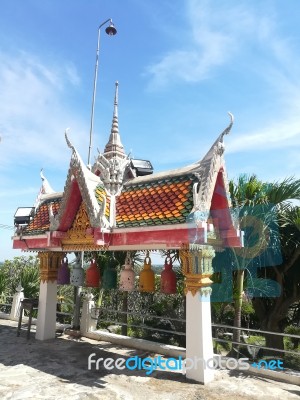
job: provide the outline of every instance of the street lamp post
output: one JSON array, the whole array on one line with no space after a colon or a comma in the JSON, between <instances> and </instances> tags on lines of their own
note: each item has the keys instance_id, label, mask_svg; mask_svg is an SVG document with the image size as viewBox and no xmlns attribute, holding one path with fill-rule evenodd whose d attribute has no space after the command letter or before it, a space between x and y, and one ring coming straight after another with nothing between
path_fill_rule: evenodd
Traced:
<instances>
[{"instance_id":1,"label":"street lamp post","mask_svg":"<svg viewBox=\"0 0 300 400\"><path fill-rule=\"evenodd\" d=\"M90 130L89 141L88 160L87 164L89 168L90 166L91 151L92 145L93 128L94 122L94 111L95 105L96 91L97 85L98 67L99 61L100 39L100 33L102 26L103 26L109 22L110 24L105 30L108 35L111 36L116 35L117 31L112 22L112 19L108 19L98 26L98 38L97 42L96 61L95 65L94 84L93 88L92 107L91 113Z\"/></svg>"}]
</instances>

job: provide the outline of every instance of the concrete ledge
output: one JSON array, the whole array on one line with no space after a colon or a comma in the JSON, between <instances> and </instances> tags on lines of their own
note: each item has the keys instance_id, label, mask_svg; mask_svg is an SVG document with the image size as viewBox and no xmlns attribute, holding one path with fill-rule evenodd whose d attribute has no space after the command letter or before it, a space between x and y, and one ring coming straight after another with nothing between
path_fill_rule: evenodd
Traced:
<instances>
[{"instance_id":1,"label":"concrete ledge","mask_svg":"<svg viewBox=\"0 0 300 400\"><path fill-rule=\"evenodd\" d=\"M0 312L0 319L3 319L13 321L17 323L18 323L19 319L19 317L17 318L11 318L10 315L2 312ZM66 331L64 330L69 329L70 329L71 325L69 324L64 324L56 322L56 330ZM25 316L23 316L22 319L22 325L25 325L27 322L28 324L29 317ZM37 319L36 318L32 318L31 326L32 325L36 325L37 321Z\"/></svg>"},{"instance_id":2,"label":"concrete ledge","mask_svg":"<svg viewBox=\"0 0 300 400\"><path fill-rule=\"evenodd\" d=\"M11 318L10 315L11 314L5 314L7 313L0 312L0 319L4 319L18 322L19 321L19 317L15 318ZM23 315L22 320L22 324L27 323L29 319L29 317ZM37 318L32 318L31 326L32 325L36 325Z\"/></svg>"},{"instance_id":3,"label":"concrete ledge","mask_svg":"<svg viewBox=\"0 0 300 400\"><path fill-rule=\"evenodd\" d=\"M181 356L185 358L186 354L185 348L178 347L149 341L142 339L129 337L99 330L85 333L82 336L92 339L101 341L105 341L124 346L147 351L172 357L176 357Z\"/></svg>"},{"instance_id":4,"label":"concrete ledge","mask_svg":"<svg viewBox=\"0 0 300 400\"><path fill-rule=\"evenodd\" d=\"M299 385L300 379L300 372L292 371L287 371L287 370L279 372L280 371L275 371L267 369L258 369L250 366L249 370L245 371L245 373L248 373L252 375L263 377L277 381Z\"/></svg>"},{"instance_id":5,"label":"concrete ledge","mask_svg":"<svg viewBox=\"0 0 300 400\"><path fill-rule=\"evenodd\" d=\"M0 318L3 319L11 319L10 316L10 314L5 314L7 313L0 312Z\"/></svg>"}]
</instances>

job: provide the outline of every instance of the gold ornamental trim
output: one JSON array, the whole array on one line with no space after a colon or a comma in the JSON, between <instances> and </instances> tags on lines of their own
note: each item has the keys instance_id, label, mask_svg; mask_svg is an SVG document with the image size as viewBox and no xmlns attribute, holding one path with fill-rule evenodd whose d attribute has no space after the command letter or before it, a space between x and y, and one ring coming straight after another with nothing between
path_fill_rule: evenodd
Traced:
<instances>
[{"instance_id":1,"label":"gold ornamental trim","mask_svg":"<svg viewBox=\"0 0 300 400\"><path fill-rule=\"evenodd\" d=\"M93 243L94 244L89 244L83 243L85 244L70 244L62 245L62 247L63 251L67 252L74 251L105 251L109 249L109 247L108 245L104 245L98 246Z\"/></svg>"},{"instance_id":2,"label":"gold ornamental trim","mask_svg":"<svg viewBox=\"0 0 300 400\"><path fill-rule=\"evenodd\" d=\"M200 247L196 250L190 249L188 244L182 246L179 252L179 254L181 261L182 269L182 273L186 276L202 275L209 276L213 275L212 261L215 255L214 249L210 246L204 245Z\"/></svg>"},{"instance_id":3,"label":"gold ornamental trim","mask_svg":"<svg viewBox=\"0 0 300 400\"><path fill-rule=\"evenodd\" d=\"M182 266L182 272L185 277L185 286L184 291L185 295L190 291L194 297L198 291L205 290L208 294L210 285L213 283L210 278L213 275L212 260L215 255L214 249L210 246L206 245L202 245L195 248L189 244L183 244L179 252L180 257Z\"/></svg>"},{"instance_id":4,"label":"gold ornamental trim","mask_svg":"<svg viewBox=\"0 0 300 400\"><path fill-rule=\"evenodd\" d=\"M40 278L42 282L53 282L57 280L57 277L58 269L64 256L64 252L39 252L38 257L40 261Z\"/></svg>"},{"instance_id":5,"label":"gold ornamental trim","mask_svg":"<svg viewBox=\"0 0 300 400\"><path fill-rule=\"evenodd\" d=\"M193 296L200 290L203 288L208 288L213 283L210 278L212 274L199 274L195 275L189 274L185 279L185 286L184 290L185 296L189 290L191 292Z\"/></svg>"},{"instance_id":6,"label":"gold ornamental trim","mask_svg":"<svg viewBox=\"0 0 300 400\"><path fill-rule=\"evenodd\" d=\"M83 201L79 208L71 228L67 231L65 236L62 240L62 248L64 251L83 250L89 250L97 248L98 249L102 247L95 245L93 235L89 232L91 232L91 227L86 208L86 207Z\"/></svg>"}]
</instances>

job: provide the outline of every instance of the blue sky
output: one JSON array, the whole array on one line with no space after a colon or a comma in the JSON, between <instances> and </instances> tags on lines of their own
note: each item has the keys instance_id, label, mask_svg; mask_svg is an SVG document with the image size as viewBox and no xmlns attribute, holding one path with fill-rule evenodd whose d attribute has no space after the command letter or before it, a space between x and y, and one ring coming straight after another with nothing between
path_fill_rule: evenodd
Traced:
<instances>
[{"instance_id":1,"label":"blue sky","mask_svg":"<svg viewBox=\"0 0 300 400\"><path fill-rule=\"evenodd\" d=\"M64 140L64 130L70 126L70 137L83 159L87 161L92 92L98 25L108 18L112 18L118 31L116 36L108 37L102 29L92 157L97 154L97 147L102 151L109 135L113 109L114 81L119 80L119 127L124 149L135 157L151 160L156 171L183 166L200 159L229 121L227 111L234 113L235 121L231 134L226 138L226 160L229 179L244 173L256 173L261 179L273 181L293 175L299 177L300 113L300 29L299 25L300 5L298 1L289 2L261 0L244 1L228 0L101 0L63 0L3 0L0 5L0 161L0 224L12 226L14 213L18 206L33 206L41 184L39 173L41 168L55 191L63 191L70 158L70 151ZM21 254L12 249L11 237L14 231L0 228L0 261Z\"/></svg>"}]
</instances>

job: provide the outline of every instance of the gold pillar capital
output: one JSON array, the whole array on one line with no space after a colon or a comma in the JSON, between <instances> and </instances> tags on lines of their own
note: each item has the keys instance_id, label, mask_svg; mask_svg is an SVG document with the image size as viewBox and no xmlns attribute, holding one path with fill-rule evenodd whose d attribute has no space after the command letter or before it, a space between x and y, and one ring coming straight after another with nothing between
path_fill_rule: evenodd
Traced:
<instances>
[{"instance_id":1,"label":"gold pillar capital","mask_svg":"<svg viewBox=\"0 0 300 400\"><path fill-rule=\"evenodd\" d=\"M194 245L186 244L182 246L179 252L180 257L182 265L182 271L185 276L185 287L184 291L186 295L189 290L193 296L202 288L208 288L212 283L210 278L213 274L212 261L215 255L215 251L212 246L206 245Z\"/></svg>"},{"instance_id":2,"label":"gold pillar capital","mask_svg":"<svg viewBox=\"0 0 300 400\"><path fill-rule=\"evenodd\" d=\"M60 265L65 253L61 252L56 252L51 251L47 252L40 252L38 253L38 257L40 260L40 277L42 282L53 282L58 279L57 278L58 269Z\"/></svg>"}]
</instances>

